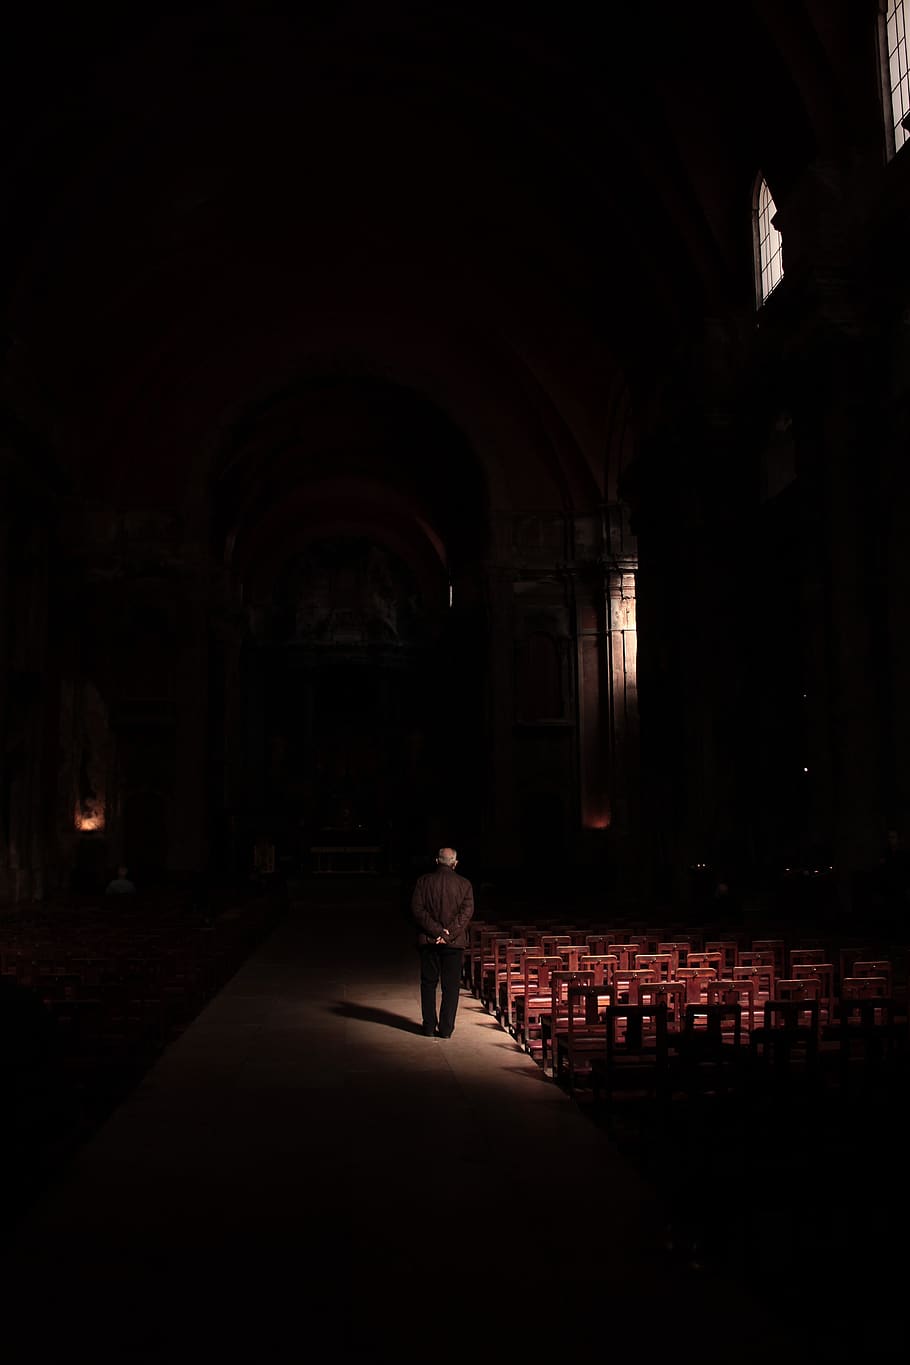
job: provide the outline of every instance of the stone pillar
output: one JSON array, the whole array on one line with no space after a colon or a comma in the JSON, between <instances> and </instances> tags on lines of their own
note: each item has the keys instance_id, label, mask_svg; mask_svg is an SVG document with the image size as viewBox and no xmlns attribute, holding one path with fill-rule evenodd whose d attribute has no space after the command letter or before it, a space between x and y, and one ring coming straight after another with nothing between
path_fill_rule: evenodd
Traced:
<instances>
[{"instance_id":1,"label":"stone pillar","mask_svg":"<svg viewBox=\"0 0 910 1365\"><path fill-rule=\"evenodd\" d=\"M211 684L218 692L217 698L209 696L209 706L215 708L210 727L212 751L207 755L209 779L206 788L206 800L210 806L210 830L213 843L212 857L222 870L234 874L239 871L235 843L237 817L242 805L244 736L242 679L241 674L245 619L240 611L224 608L211 611L208 625L211 639Z\"/></svg>"},{"instance_id":2,"label":"stone pillar","mask_svg":"<svg viewBox=\"0 0 910 1365\"><path fill-rule=\"evenodd\" d=\"M610 660L604 646L604 608L600 602L584 600L580 585L575 585L578 760L579 812L582 831L605 831L610 828L613 816L611 717Z\"/></svg>"},{"instance_id":3,"label":"stone pillar","mask_svg":"<svg viewBox=\"0 0 910 1365\"><path fill-rule=\"evenodd\" d=\"M487 831L488 846L485 852L485 863L491 867L506 867L516 865L520 858L520 841L516 818L514 733L514 629L513 572L503 564L489 566L487 578L490 629L488 702L489 712L490 754L484 827Z\"/></svg>"},{"instance_id":4,"label":"stone pillar","mask_svg":"<svg viewBox=\"0 0 910 1365\"><path fill-rule=\"evenodd\" d=\"M0 482L0 572L0 756L3 760L0 775L0 904L10 899L12 892L10 869L10 852L6 834L6 828L10 813L8 807L11 795L10 753L9 742L9 682L11 670L11 643L10 536L11 492L8 479Z\"/></svg>"},{"instance_id":5,"label":"stone pillar","mask_svg":"<svg viewBox=\"0 0 910 1365\"><path fill-rule=\"evenodd\" d=\"M844 909L851 909L852 874L877 860L887 825L892 746L889 645L883 519L887 520L889 492L885 478L884 386L888 368L880 319L871 311L883 295L870 278L877 264L856 249L858 221L869 198L849 166L820 162L810 168L782 206L779 216L787 250L788 308L780 322L792 371L798 472L814 514L812 556L809 632L814 636L807 701L810 744L807 779L810 819L819 828L827 821Z\"/></svg>"},{"instance_id":6,"label":"stone pillar","mask_svg":"<svg viewBox=\"0 0 910 1365\"><path fill-rule=\"evenodd\" d=\"M812 823L819 827L830 821L833 860L841 876L842 906L849 908L851 874L876 861L886 825L883 740L886 703L887 648L882 589L877 566L876 413L877 407L867 350L845 337L817 338L801 369L799 422L800 476L809 482L816 513L811 551L817 568L809 573L810 606L816 615L806 628L817 643L807 660L810 669L807 702L809 723L808 794Z\"/></svg>"},{"instance_id":7,"label":"stone pillar","mask_svg":"<svg viewBox=\"0 0 910 1365\"><path fill-rule=\"evenodd\" d=\"M46 528L35 524L27 529L14 550L16 558L11 607L12 633L9 723L7 738L9 821L8 876L11 900L18 901L43 898L49 814L54 805L45 790L45 756L47 689L48 536Z\"/></svg>"},{"instance_id":8,"label":"stone pillar","mask_svg":"<svg viewBox=\"0 0 910 1365\"><path fill-rule=\"evenodd\" d=\"M208 732L208 635L206 613L203 607L191 598L183 609L174 678L176 741L176 766L172 817L168 851L169 870L177 872L198 871L206 866L208 858L208 794L206 788Z\"/></svg>"},{"instance_id":9,"label":"stone pillar","mask_svg":"<svg viewBox=\"0 0 910 1365\"><path fill-rule=\"evenodd\" d=\"M611 819L612 842L625 844L629 853L635 853L638 818L639 738L637 657L638 651L636 573L631 563L619 565L607 572L605 588L607 619L606 639L609 683L609 720Z\"/></svg>"}]
</instances>

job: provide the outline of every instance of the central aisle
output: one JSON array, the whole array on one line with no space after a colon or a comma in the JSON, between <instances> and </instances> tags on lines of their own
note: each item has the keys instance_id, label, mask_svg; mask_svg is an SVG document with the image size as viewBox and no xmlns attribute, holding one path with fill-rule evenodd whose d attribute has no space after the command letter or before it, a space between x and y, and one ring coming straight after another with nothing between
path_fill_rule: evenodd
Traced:
<instances>
[{"instance_id":1,"label":"central aisle","mask_svg":"<svg viewBox=\"0 0 910 1365\"><path fill-rule=\"evenodd\" d=\"M551 1362L592 1346L605 1361L635 1342L637 1360L649 1362L670 1345L675 1360L709 1360L720 1342L736 1361L795 1358L805 1349L729 1279L686 1271L661 1251L663 1216L654 1196L601 1132L465 992L452 1039L426 1039L419 1030L417 956L395 887L355 880L331 885L304 883L286 918L163 1057L25 1218L4 1270L4 1334L22 1338L3 1358L8 1365L63 1350L68 1361L272 1361L367 1350L378 1359L517 1361L546 1347Z\"/></svg>"}]
</instances>

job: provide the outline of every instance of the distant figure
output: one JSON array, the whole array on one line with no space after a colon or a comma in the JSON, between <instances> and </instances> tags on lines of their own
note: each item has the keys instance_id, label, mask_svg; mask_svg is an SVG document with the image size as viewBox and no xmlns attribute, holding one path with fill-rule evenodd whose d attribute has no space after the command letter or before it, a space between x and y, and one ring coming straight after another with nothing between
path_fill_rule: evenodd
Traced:
<instances>
[{"instance_id":1,"label":"distant figure","mask_svg":"<svg viewBox=\"0 0 910 1365\"><path fill-rule=\"evenodd\" d=\"M132 880L128 878L128 867L121 865L116 869L116 876L108 884L106 888L106 894L135 894L136 887Z\"/></svg>"},{"instance_id":2,"label":"distant figure","mask_svg":"<svg viewBox=\"0 0 910 1365\"><path fill-rule=\"evenodd\" d=\"M411 911L418 928L418 948L420 959L420 991L423 1032L425 1036L450 1037L454 1031L467 937L467 928L475 912L472 883L456 873L457 853L453 848L443 847L438 850L436 871L418 877L412 897ZM441 1000L437 1016L437 990L441 983Z\"/></svg>"}]
</instances>

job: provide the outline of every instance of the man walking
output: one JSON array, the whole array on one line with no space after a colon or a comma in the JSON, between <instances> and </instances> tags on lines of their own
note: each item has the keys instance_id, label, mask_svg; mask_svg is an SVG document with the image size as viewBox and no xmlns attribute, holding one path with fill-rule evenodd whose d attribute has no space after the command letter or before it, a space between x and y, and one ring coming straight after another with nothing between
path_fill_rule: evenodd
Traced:
<instances>
[{"instance_id":1,"label":"man walking","mask_svg":"<svg viewBox=\"0 0 910 1365\"><path fill-rule=\"evenodd\" d=\"M418 947L420 958L420 993L423 1031L426 1036L450 1037L454 1030L467 937L467 928L475 912L472 883L455 872L458 860L455 849L444 847L438 850L436 871L418 877L412 896L412 914L418 928ZM441 985L441 999L437 1016L437 991Z\"/></svg>"}]
</instances>

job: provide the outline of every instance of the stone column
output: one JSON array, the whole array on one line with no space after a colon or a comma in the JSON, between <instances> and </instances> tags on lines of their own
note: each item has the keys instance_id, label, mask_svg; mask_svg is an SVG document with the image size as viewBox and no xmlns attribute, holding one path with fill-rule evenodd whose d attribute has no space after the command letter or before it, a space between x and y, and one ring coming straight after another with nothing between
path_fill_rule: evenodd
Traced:
<instances>
[{"instance_id":1,"label":"stone column","mask_svg":"<svg viewBox=\"0 0 910 1365\"><path fill-rule=\"evenodd\" d=\"M10 539L11 491L8 480L0 481L0 575L0 754L3 760L3 771L0 775L0 904L9 899L12 891L10 873L10 851L6 836L6 828L9 812L6 808L11 795L11 776L9 770L9 681L11 669L11 644Z\"/></svg>"},{"instance_id":2,"label":"stone column","mask_svg":"<svg viewBox=\"0 0 910 1365\"><path fill-rule=\"evenodd\" d=\"M13 630L12 656L10 825L9 860L12 900L41 899L43 895L48 812L54 805L45 800L45 745L47 688L48 535L45 527L29 527L18 550L12 602Z\"/></svg>"},{"instance_id":3,"label":"stone column","mask_svg":"<svg viewBox=\"0 0 910 1365\"><path fill-rule=\"evenodd\" d=\"M489 867L515 866L520 858L520 841L517 825L514 777L515 767L514 744L514 632L513 571L502 563L489 566L487 577L489 604L488 618L490 623L488 696L490 745L489 776L486 796L488 843L485 860Z\"/></svg>"},{"instance_id":4,"label":"stone column","mask_svg":"<svg viewBox=\"0 0 910 1365\"><path fill-rule=\"evenodd\" d=\"M612 843L624 845L626 856L633 856L637 850L639 760L639 730L637 656L638 652L636 567L629 561L625 565L617 564L606 573L605 589L607 634L606 638L609 684L610 792Z\"/></svg>"},{"instance_id":5,"label":"stone column","mask_svg":"<svg viewBox=\"0 0 910 1365\"><path fill-rule=\"evenodd\" d=\"M178 872L199 871L207 865L209 828L207 781L208 713L208 635L206 610L191 596L183 608L174 678L175 695L176 763L173 809L168 851L169 869Z\"/></svg>"},{"instance_id":6,"label":"stone column","mask_svg":"<svg viewBox=\"0 0 910 1365\"><path fill-rule=\"evenodd\" d=\"M882 521L888 515L885 461L884 385L888 367L875 305L883 296L870 277L878 265L861 254L854 231L868 203L867 187L853 181L850 167L820 162L810 168L782 206L779 216L786 246L785 268L789 274L788 307L780 322L792 373L798 472L814 514L812 564L806 577L812 614L806 626L815 643L807 659L811 671L807 697L810 744L808 771L810 819L819 827L828 822L844 910L851 908L852 873L875 862L881 849L888 813L892 742L889 652Z\"/></svg>"},{"instance_id":7,"label":"stone column","mask_svg":"<svg viewBox=\"0 0 910 1365\"><path fill-rule=\"evenodd\" d=\"M885 826L882 727L886 717L886 645L882 587L878 579L876 536L877 516L875 414L877 406L868 371L869 355L847 338L817 339L803 366L799 388L802 398L799 416L800 475L809 482L816 511L813 533L816 568L808 574L810 608L815 612L806 633L817 642L807 659L810 670L807 699L810 742L807 778L812 822L818 827L830 820L834 862L842 875L843 908L849 908L849 879L854 870L871 865L880 851Z\"/></svg>"}]
</instances>

